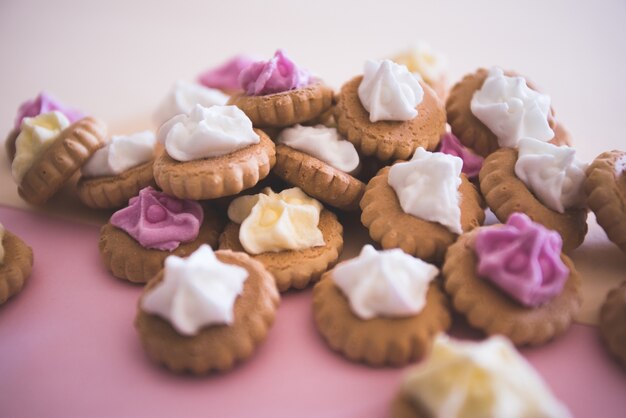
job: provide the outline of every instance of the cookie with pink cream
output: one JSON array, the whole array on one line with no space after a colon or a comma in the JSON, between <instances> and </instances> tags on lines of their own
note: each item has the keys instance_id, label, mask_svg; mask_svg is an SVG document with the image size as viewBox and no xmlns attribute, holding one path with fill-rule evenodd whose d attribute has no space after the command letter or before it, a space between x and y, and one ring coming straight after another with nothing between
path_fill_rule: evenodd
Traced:
<instances>
[{"instance_id":1,"label":"cookie with pink cream","mask_svg":"<svg viewBox=\"0 0 626 418\"><path fill-rule=\"evenodd\" d=\"M70 123L75 122L84 117L84 114L80 111L66 106L50 95L46 92L42 91L33 99L28 100L21 104L17 112L14 122L14 127L8 135L5 142L5 146L7 151L7 156L11 162L16 154L16 140L21 130L23 120L28 117L30 118L35 117L41 114L49 113L53 111L58 111L65 115Z\"/></svg>"},{"instance_id":2,"label":"cookie with pink cream","mask_svg":"<svg viewBox=\"0 0 626 418\"><path fill-rule=\"evenodd\" d=\"M270 60L254 62L240 72L239 81L243 92L230 97L229 103L238 106L248 115L255 127L284 127L313 120L331 107L333 96L332 89L288 58L280 48Z\"/></svg>"},{"instance_id":3,"label":"cookie with pink cream","mask_svg":"<svg viewBox=\"0 0 626 418\"><path fill-rule=\"evenodd\" d=\"M130 199L128 206L114 213L107 224L102 227L99 245L102 261L115 277L137 283L145 283L160 270L166 257L170 255L187 256L203 244L215 246L223 225L221 217L211 208L194 201L178 199L148 187L141 190L137 196Z\"/></svg>"},{"instance_id":4,"label":"cookie with pink cream","mask_svg":"<svg viewBox=\"0 0 626 418\"><path fill-rule=\"evenodd\" d=\"M544 227L521 213L513 213L505 224L483 227L462 236L448 249L443 269L445 291L451 296L455 310L463 314L472 326L482 330L488 335L501 334L506 336L516 345L540 345L565 332L581 306L581 279L570 259L562 253L562 240L559 234Z\"/></svg>"}]
</instances>

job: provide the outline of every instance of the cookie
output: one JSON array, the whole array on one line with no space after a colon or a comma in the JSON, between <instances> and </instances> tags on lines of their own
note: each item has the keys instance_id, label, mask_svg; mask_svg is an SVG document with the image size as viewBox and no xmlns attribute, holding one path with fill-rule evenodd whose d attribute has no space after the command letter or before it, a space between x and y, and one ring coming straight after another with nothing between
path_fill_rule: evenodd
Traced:
<instances>
[{"instance_id":1,"label":"cookie","mask_svg":"<svg viewBox=\"0 0 626 418\"><path fill-rule=\"evenodd\" d=\"M408 159L418 147L423 147L428 150L434 150L439 143L440 137L445 130L446 117L443 104L432 89L423 82L419 82L424 92L423 100L417 107L418 116L408 121L386 121L370 122L368 111L363 107L358 94L358 89L363 77L357 76L345 84L341 89L337 98L338 102L335 108L335 118L338 130L341 135L354 144L361 155L368 156L373 156L382 161L387 161L397 159Z\"/></svg>"},{"instance_id":2,"label":"cookie","mask_svg":"<svg viewBox=\"0 0 626 418\"><path fill-rule=\"evenodd\" d=\"M72 176L98 149L105 145L106 127L102 122L92 117L86 117L74 123L62 131L51 146L44 151L25 174L18 188L19 195L29 203L40 205L44 203L57 193Z\"/></svg>"},{"instance_id":3,"label":"cookie","mask_svg":"<svg viewBox=\"0 0 626 418\"><path fill-rule=\"evenodd\" d=\"M407 253L424 260L440 265L443 261L446 250L456 239L457 235L441 224L420 219L404 212L394 190L388 183L388 179L390 167L385 167L367 184L365 193L360 203L362 211L361 221L369 230L370 237L384 248L400 248ZM461 228L466 232L482 224L485 216L482 206L482 200L475 187L465 176L461 175L462 182L459 188L461 213Z\"/></svg>"},{"instance_id":4,"label":"cookie","mask_svg":"<svg viewBox=\"0 0 626 418\"><path fill-rule=\"evenodd\" d=\"M489 71L481 67L474 73L469 74L453 86L448 96L446 103L447 120L451 127L452 132L463 144L481 156L485 157L500 148L497 136L472 113L470 106L474 93L481 89ZM554 137L550 142L556 145L570 145L571 137L564 128L559 128L552 109L548 115L548 124L555 133ZM518 76L515 72L505 71L505 75L511 77ZM533 90L538 91L532 83L526 80L528 87Z\"/></svg>"},{"instance_id":5,"label":"cookie","mask_svg":"<svg viewBox=\"0 0 626 418\"><path fill-rule=\"evenodd\" d=\"M286 145L279 144L276 148L276 164L273 171L276 175L291 184L301 188L309 195L331 206L344 210L356 210L365 190L365 184L348 174L331 166L316 158Z\"/></svg>"},{"instance_id":6,"label":"cookie","mask_svg":"<svg viewBox=\"0 0 626 418\"><path fill-rule=\"evenodd\" d=\"M322 233L325 244L322 246L312 247L300 250L286 250L278 252L267 252L250 256L261 262L274 277L279 291L283 292L291 288L303 289L310 283L318 280L324 272L335 265L343 248L343 227L338 221L336 215L327 210L321 210L318 226ZM239 239L240 225L229 221L219 239L219 249L229 249L235 251L245 251Z\"/></svg>"},{"instance_id":7,"label":"cookie","mask_svg":"<svg viewBox=\"0 0 626 418\"><path fill-rule=\"evenodd\" d=\"M605 231L609 239L617 245L626 254L626 152L615 150L602 153L593 161L586 171L585 190L587 197L587 203L590 209L595 213L597 221Z\"/></svg>"},{"instance_id":8,"label":"cookie","mask_svg":"<svg viewBox=\"0 0 626 418\"><path fill-rule=\"evenodd\" d=\"M33 263L33 250L26 244L17 235L5 230L0 224L0 228L3 232L0 236L0 246L3 247L3 260L0 260L0 305L4 304L8 299L18 293L23 287L26 281L30 275Z\"/></svg>"},{"instance_id":9,"label":"cookie","mask_svg":"<svg viewBox=\"0 0 626 418\"><path fill-rule=\"evenodd\" d=\"M135 326L145 350L151 359L177 373L188 372L199 375L214 371L224 371L232 368L237 363L249 358L259 344L265 340L269 329L274 321L280 298L272 277L261 264L243 253L228 251L218 251L214 254L220 261L244 268L248 273L248 277L244 283L242 292L234 302L232 324L208 325L200 329L198 333L192 336L182 335L166 320L156 315L147 313L141 309L141 299L135 321ZM163 280L163 270L145 288L142 298Z\"/></svg>"},{"instance_id":10,"label":"cookie","mask_svg":"<svg viewBox=\"0 0 626 418\"><path fill-rule=\"evenodd\" d=\"M149 186L156 187L153 174L153 160L130 169L116 176L94 177L91 178L81 177L76 186L77 195L83 204L91 208L98 209L104 209L119 208L125 205L131 197L136 196L141 189Z\"/></svg>"},{"instance_id":11,"label":"cookie","mask_svg":"<svg viewBox=\"0 0 626 418\"><path fill-rule=\"evenodd\" d=\"M241 93L231 96L228 103L236 106L243 110L250 119L255 127L284 127L311 120L321 115L331 107L333 98L333 90L321 81L317 80L304 87L276 93L259 96L249 96Z\"/></svg>"},{"instance_id":12,"label":"cookie","mask_svg":"<svg viewBox=\"0 0 626 418\"><path fill-rule=\"evenodd\" d=\"M609 292L606 299L601 308L599 325L600 333L607 348L616 359L626 368L626 280L618 287Z\"/></svg>"},{"instance_id":13,"label":"cookie","mask_svg":"<svg viewBox=\"0 0 626 418\"><path fill-rule=\"evenodd\" d=\"M216 248L219 235L223 228L223 221L221 216L207 205L204 209L204 219L197 236L193 241L181 243L177 248L171 251L149 248L145 248L125 231L113 225L109 222L101 227L99 246L102 261L115 277L135 283L145 283L153 277L162 269L164 261L169 255L176 255L182 257L190 255L202 244L208 244L212 247Z\"/></svg>"},{"instance_id":14,"label":"cookie","mask_svg":"<svg viewBox=\"0 0 626 418\"><path fill-rule=\"evenodd\" d=\"M534 221L540 223L549 229L557 231L563 239L563 251L567 253L581 245L587 232L587 226L586 219L588 211L584 208L571 208L562 213L550 209L540 202L522 181L515 175L515 165L518 154L518 150L507 148L501 148L491 154L486 158L479 174L480 189L488 206L501 222L505 222L513 212L519 212L525 213Z\"/></svg>"},{"instance_id":15,"label":"cookie","mask_svg":"<svg viewBox=\"0 0 626 418\"><path fill-rule=\"evenodd\" d=\"M153 167L154 177L157 184L164 192L179 198L197 200L212 199L236 194L253 186L268 175L276 160L274 143L262 130L254 129L260 138L260 143L250 145L225 155L205 158L184 162L176 161L164 151L156 159Z\"/></svg>"},{"instance_id":16,"label":"cookie","mask_svg":"<svg viewBox=\"0 0 626 418\"><path fill-rule=\"evenodd\" d=\"M537 307L528 308L515 301L489 282L477 274L477 258L474 248L474 240L478 232L474 231L463 235L448 249L443 267L444 289L451 298L454 309L465 316L470 325L483 331L488 335L501 334L505 335L516 345L542 345L569 329L573 316L579 311L582 301L581 292L581 278L568 256L561 254L560 258L569 270L569 275L561 292L550 301Z\"/></svg>"},{"instance_id":17,"label":"cookie","mask_svg":"<svg viewBox=\"0 0 626 418\"><path fill-rule=\"evenodd\" d=\"M447 300L437 283L431 283L428 288L425 306L421 312L415 315L397 318L376 317L368 320L363 320L354 314L347 299L332 279L333 270L325 273L313 289L313 312L317 329L332 349L340 352L350 360L365 363L372 366L401 366L424 357L430 349L434 335L447 329L452 323L447 307Z\"/></svg>"}]
</instances>

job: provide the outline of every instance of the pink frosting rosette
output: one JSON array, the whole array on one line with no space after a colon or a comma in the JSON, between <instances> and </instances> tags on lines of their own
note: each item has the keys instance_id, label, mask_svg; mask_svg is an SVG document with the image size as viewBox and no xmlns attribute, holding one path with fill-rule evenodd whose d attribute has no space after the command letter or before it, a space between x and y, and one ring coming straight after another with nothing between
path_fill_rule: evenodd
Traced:
<instances>
[{"instance_id":1,"label":"pink frosting rosette","mask_svg":"<svg viewBox=\"0 0 626 418\"><path fill-rule=\"evenodd\" d=\"M125 231L145 248L171 251L175 249L183 242L190 242L197 238L204 214L200 204L191 200L183 200L172 197L162 192L158 192L151 187L146 187L140 191L139 195L130 199L129 206L114 213L109 221L112 225Z\"/></svg>"},{"instance_id":2,"label":"pink frosting rosette","mask_svg":"<svg viewBox=\"0 0 626 418\"><path fill-rule=\"evenodd\" d=\"M207 87L233 91L240 89L239 76L242 70L252 64L255 60L250 57L243 55L237 55L218 67L210 69L199 75L198 80L199 83Z\"/></svg>"},{"instance_id":3,"label":"pink frosting rosette","mask_svg":"<svg viewBox=\"0 0 626 418\"><path fill-rule=\"evenodd\" d=\"M560 294L569 275L569 270L561 259L562 239L558 233L547 229L541 225L532 221L529 217L521 213L513 213L505 225L483 228L477 233L474 249L478 258L478 275L490 281L518 302L527 307L536 307L549 301Z\"/></svg>"},{"instance_id":4,"label":"pink frosting rosette","mask_svg":"<svg viewBox=\"0 0 626 418\"><path fill-rule=\"evenodd\" d=\"M15 129L20 129L22 121L25 117L33 117L54 111L58 111L64 114L68 119L72 123L84 117L83 113L75 109L67 107L45 92L41 92L36 98L27 101L21 104L18 110L14 123Z\"/></svg>"},{"instance_id":5,"label":"pink frosting rosette","mask_svg":"<svg viewBox=\"0 0 626 418\"><path fill-rule=\"evenodd\" d=\"M279 49L271 59L267 61L260 61L252 63L240 73L239 79L240 85L247 95L252 95L256 96L277 93L303 87L309 84L310 78L309 72L299 67L285 55L283 51Z\"/></svg>"},{"instance_id":6,"label":"pink frosting rosette","mask_svg":"<svg viewBox=\"0 0 626 418\"><path fill-rule=\"evenodd\" d=\"M462 172L466 174L470 178L477 177L485 159L473 153L467 148L463 146L456 136L448 132L441 136L440 146L438 151L447 154L459 157L463 160Z\"/></svg>"}]
</instances>

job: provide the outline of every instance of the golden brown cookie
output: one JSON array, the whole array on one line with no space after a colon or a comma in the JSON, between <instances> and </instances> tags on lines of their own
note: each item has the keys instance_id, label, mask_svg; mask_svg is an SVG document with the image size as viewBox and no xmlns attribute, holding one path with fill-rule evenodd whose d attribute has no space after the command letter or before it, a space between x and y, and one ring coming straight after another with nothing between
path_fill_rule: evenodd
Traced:
<instances>
[{"instance_id":1,"label":"golden brown cookie","mask_svg":"<svg viewBox=\"0 0 626 418\"><path fill-rule=\"evenodd\" d=\"M76 190L78 196L82 203L89 207L96 209L110 209L123 207L127 204L129 199L137 195L141 189L149 186L156 187L153 174L153 165L154 159L139 165L123 172L118 175L99 177L81 177L77 183Z\"/></svg>"},{"instance_id":2,"label":"golden brown cookie","mask_svg":"<svg viewBox=\"0 0 626 418\"><path fill-rule=\"evenodd\" d=\"M249 274L248 278L244 283L243 291L234 304L234 322L230 325L210 325L201 329L197 335L189 337L180 334L165 320L158 316L146 313L139 306L135 321L135 325L144 348L152 360L165 366L175 372L190 372L197 375L205 374L212 371L224 371L230 369L237 363L250 357L257 346L265 340L269 329L274 321L280 298L272 277L261 264L244 253L218 250L215 254L220 261L245 268ZM147 284L143 294L157 285L163 278L163 271Z\"/></svg>"},{"instance_id":3,"label":"golden brown cookie","mask_svg":"<svg viewBox=\"0 0 626 418\"><path fill-rule=\"evenodd\" d=\"M345 138L354 144L360 155L373 156L382 161L387 161L395 159L409 159L418 146L433 151L439 143L441 134L445 131L446 117L443 104L431 88L421 81L424 92L423 100L417 107L418 114L414 119L407 121L386 121L370 122L369 113L362 105L358 95L358 89L363 77L358 75L343 86L338 96L338 102L335 108L335 118L338 132Z\"/></svg>"},{"instance_id":4,"label":"golden brown cookie","mask_svg":"<svg viewBox=\"0 0 626 418\"><path fill-rule=\"evenodd\" d=\"M476 72L467 75L452 87L448 96L446 104L447 119L454 135L458 137L462 144L471 149L484 158L499 148L497 136L472 113L470 106L474 93L481 88L488 75L488 69L480 68ZM554 112L551 108L548 118L548 124L555 132L555 137L549 142L557 145L570 145L570 137L566 130L558 125L554 117ZM517 76L515 72L505 71L505 75L512 77ZM526 80L528 87L534 90L538 91L530 81Z\"/></svg>"},{"instance_id":5,"label":"golden brown cookie","mask_svg":"<svg viewBox=\"0 0 626 418\"><path fill-rule=\"evenodd\" d=\"M324 272L335 265L343 248L343 228L333 213L322 209L318 226L321 231L325 242L325 246L313 247L302 250L287 250L279 252L267 252L250 256L262 263L275 278L279 291L283 292L291 288L300 289L306 287L309 283L317 281ZM240 225L229 221L219 239L219 249L229 249L235 251L246 252L239 240L239 233Z\"/></svg>"},{"instance_id":6,"label":"golden brown cookie","mask_svg":"<svg viewBox=\"0 0 626 418\"><path fill-rule=\"evenodd\" d=\"M105 145L106 127L101 121L92 117L86 117L72 124L62 131L50 147L42 153L40 157L36 159L31 167L24 176L18 188L19 195L25 200L30 203L39 205L44 203L60 190L63 186L97 150Z\"/></svg>"},{"instance_id":7,"label":"golden brown cookie","mask_svg":"<svg viewBox=\"0 0 626 418\"><path fill-rule=\"evenodd\" d=\"M274 143L261 129L254 129L260 138L260 142L243 148L226 155L183 162L176 161L164 151L156 158L153 168L154 176L157 185L167 194L184 199L199 200L212 199L236 194L255 185L260 180L268 175L276 160Z\"/></svg>"},{"instance_id":8,"label":"golden brown cookie","mask_svg":"<svg viewBox=\"0 0 626 418\"><path fill-rule=\"evenodd\" d=\"M434 336L438 333L448 329L451 323L447 300L437 283L430 283L426 297L426 304L422 311L416 315L398 318L390 318L378 317L367 320L361 319L353 313L348 300L332 278L333 270L325 273L313 289L313 313L317 329L332 349L340 352L350 360L365 363L372 366L401 366L424 357L430 350Z\"/></svg>"},{"instance_id":9,"label":"golden brown cookie","mask_svg":"<svg viewBox=\"0 0 626 418\"><path fill-rule=\"evenodd\" d=\"M599 326L601 335L607 348L624 367L626 367L626 280L620 286L610 291L601 309Z\"/></svg>"},{"instance_id":10,"label":"golden brown cookie","mask_svg":"<svg viewBox=\"0 0 626 418\"><path fill-rule=\"evenodd\" d=\"M547 228L557 231L563 239L563 252L568 252L581 245L587 232L587 209L574 208L568 209L562 214L544 206L515 174L515 165L518 153L516 149L502 148L486 157L479 175L480 188L488 206L501 222L505 222L513 212L522 212L529 216L532 220L541 224Z\"/></svg>"},{"instance_id":11,"label":"golden brown cookie","mask_svg":"<svg viewBox=\"0 0 626 418\"><path fill-rule=\"evenodd\" d=\"M454 309L465 316L470 325L483 331L488 335L501 334L506 336L516 345L540 345L565 332L570 326L573 316L579 311L582 302L581 291L581 279L572 262L566 255L562 254L561 259L570 271L569 276L561 293L550 301L538 307L528 308L515 301L488 281L477 274L477 257L474 250L473 240L475 239L476 231L460 236L456 243L449 247L443 267L444 289L451 297Z\"/></svg>"},{"instance_id":12,"label":"golden brown cookie","mask_svg":"<svg viewBox=\"0 0 626 418\"><path fill-rule=\"evenodd\" d=\"M15 156L16 150L16 141L18 136L21 130L13 128L10 132L5 140L5 147L7 155L9 162L12 162Z\"/></svg>"},{"instance_id":13,"label":"golden brown cookie","mask_svg":"<svg viewBox=\"0 0 626 418\"><path fill-rule=\"evenodd\" d=\"M4 259L0 266L0 306L12 296L19 292L30 275L33 263L33 250L17 236L5 229L1 244L4 246Z\"/></svg>"},{"instance_id":14,"label":"golden brown cookie","mask_svg":"<svg viewBox=\"0 0 626 418\"><path fill-rule=\"evenodd\" d=\"M365 193L360 204L362 210L361 221L365 227L369 228L370 237L377 242L385 249L400 248L407 253L425 261L441 265L447 248L457 239L458 235L453 233L446 227L441 224L420 219L404 212L394 190L388 183L388 176L390 167L385 167L367 184ZM479 226L484 222L485 215L481 198L475 186L462 174L462 182L459 188L460 195L461 225L464 233Z\"/></svg>"},{"instance_id":15,"label":"golden brown cookie","mask_svg":"<svg viewBox=\"0 0 626 418\"><path fill-rule=\"evenodd\" d=\"M198 236L194 241L180 244L175 250L171 251L144 248L136 240L123 230L113 226L110 222L101 227L99 246L102 261L115 277L135 283L145 283L153 277L162 269L165 258L170 255L176 255L182 257L190 255L201 245L205 243L216 249L219 235L223 228L223 218L211 208L204 206L204 221L200 228Z\"/></svg>"},{"instance_id":16,"label":"golden brown cookie","mask_svg":"<svg viewBox=\"0 0 626 418\"><path fill-rule=\"evenodd\" d=\"M228 104L237 106L249 117L255 127L284 127L311 120L317 117L330 108L333 97L333 90L322 82L318 80L304 87L283 92L259 96L248 96L242 93L231 96Z\"/></svg>"},{"instance_id":17,"label":"golden brown cookie","mask_svg":"<svg viewBox=\"0 0 626 418\"><path fill-rule=\"evenodd\" d=\"M626 254L626 152L616 150L605 152L599 155L586 170L585 189L588 207L596 214L597 223L602 226L610 240L620 247L622 251Z\"/></svg>"},{"instance_id":18,"label":"golden brown cookie","mask_svg":"<svg viewBox=\"0 0 626 418\"><path fill-rule=\"evenodd\" d=\"M287 182L300 188L309 195L331 206L344 210L356 210L358 206L365 189L365 184L348 174L312 156L283 144L279 144L276 148L276 164L273 169L273 173Z\"/></svg>"}]
</instances>

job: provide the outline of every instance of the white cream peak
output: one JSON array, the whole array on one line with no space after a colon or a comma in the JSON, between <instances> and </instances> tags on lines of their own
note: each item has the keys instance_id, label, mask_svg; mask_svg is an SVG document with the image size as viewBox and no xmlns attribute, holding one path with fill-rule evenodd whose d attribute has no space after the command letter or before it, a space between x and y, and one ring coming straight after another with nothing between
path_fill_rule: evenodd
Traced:
<instances>
[{"instance_id":1,"label":"white cream peak","mask_svg":"<svg viewBox=\"0 0 626 418\"><path fill-rule=\"evenodd\" d=\"M429 286L433 279L438 275L439 271L435 266L413 257L398 249L378 251L370 245L366 245L362 249L359 256L338 265L332 272L332 277L335 283L341 290L348 300L352 311L361 319L366 320L378 317L403 317L415 315L422 311L426 303L426 297Z\"/></svg>"},{"instance_id":2,"label":"white cream peak","mask_svg":"<svg viewBox=\"0 0 626 418\"><path fill-rule=\"evenodd\" d=\"M160 127L157 136L159 141L164 144L168 155L174 159L182 162L225 155L250 145L260 143L259 135L253 129L252 123L245 113L236 106L214 106L207 108L196 104L189 114L175 116Z\"/></svg>"},{"instance_id":3,"label":"white cream peak","mask_svg":"<svg viewBox=\"0 0 626 418\"><path fill-rule=\"evenodd\" d=\"M145 131L129 135L118 135L112 136L108 144L104 147L96 151L81 169L81 173L87 177L114 176L122 173L132 168L151 160L154 156L154 150L156 142L156 138L153 132L149 131Z\"/></svg>"},{"instance_id":4,"label":"white cream peak","mask_svg":"<svg viewBox=\"0 0 626 418\"><path fill-rule=\"evenodd\" d=\"M374 61L370 60L365 63L363 78L358 88L358 96L363 106L369 113L370 122L385 121L405 121L413 119L418 115L417 106L422 102L424 93L423 89L419 82L419 77L409 71L406 66L397 64L390 60Z\"/></svg>"},{"instance_id":5,"label":"white cream peak","mask_svg":"<svg viewBox=\"0 0 626 418\"><path fill-rule=\"evenodd\" d=\"M518 157L515 166L515 174L538 198L544 205L553 210L562 213L569 208L585 206L585 195L583 186L587 164L581 162L575 159L575 149L567 146L558 146L531 138L524 138L519 141Z\"/></svg>"},{"instance_id":6,"label":"white cream peak","mask_svg":"<svg viewBox=\"0 0 626 418\"><path fill-rule=\"evenodd\" d=\"M497 136L500 147L516 147L520 138L531 137L543 141L550 141L555 135L548 122L548 116L550 112L550 97L529 88L524 78L519 76L513 77L506 76L501 68L494 67L489 70L488 75L481 88L474 93L470 104L471 112Z\"/></svg>"},{"instance_id":7,"label":"white cream peak","mask_svg":"<svg viewBox=\"0 0 626 418\"><path fill-rule=\"evenodd\" d=\"M216 256L210 246L203 244L186 259L173 255L166 258L162 282L146 293L141 300L141 307L145 312L158 315L168 320L173 327L182 335L197 335L201 328L209 325L232 324L234 320L234 304L236 299L243 291L244 284L249 275L245 268L221 262Z\"/></svg>"},{"instance_id":8,"label":"white cream peak","mask_svg":"<svg viewBox=\"0 0 626 418\"><path fill-rule=\"evenodd\" d=\"M278 138L278 143L283 144L312 156L339 170L348 173L353 172L359 165L359 156L353 144L341 137L335 128L327 127L323 125L309 126L303 126L298 124L292 127L284 129L280 134Z\"/></svg>"},{"instance_id":9,"label":"white cream peak","mask_svg":"<svg viewBox=\"0 0 626 418\"><path fill-rule=\"evenodd\" d=\"M438 152L430 152L420 147L415 152L410 161L394 164L389 171L388 183L394 190L398 198L403 211L418 218L439 223L455 234L462 234L459 185L460 187L462 181L460 176L463 163L462 158Z\"/></svg>"}]
</instances>

